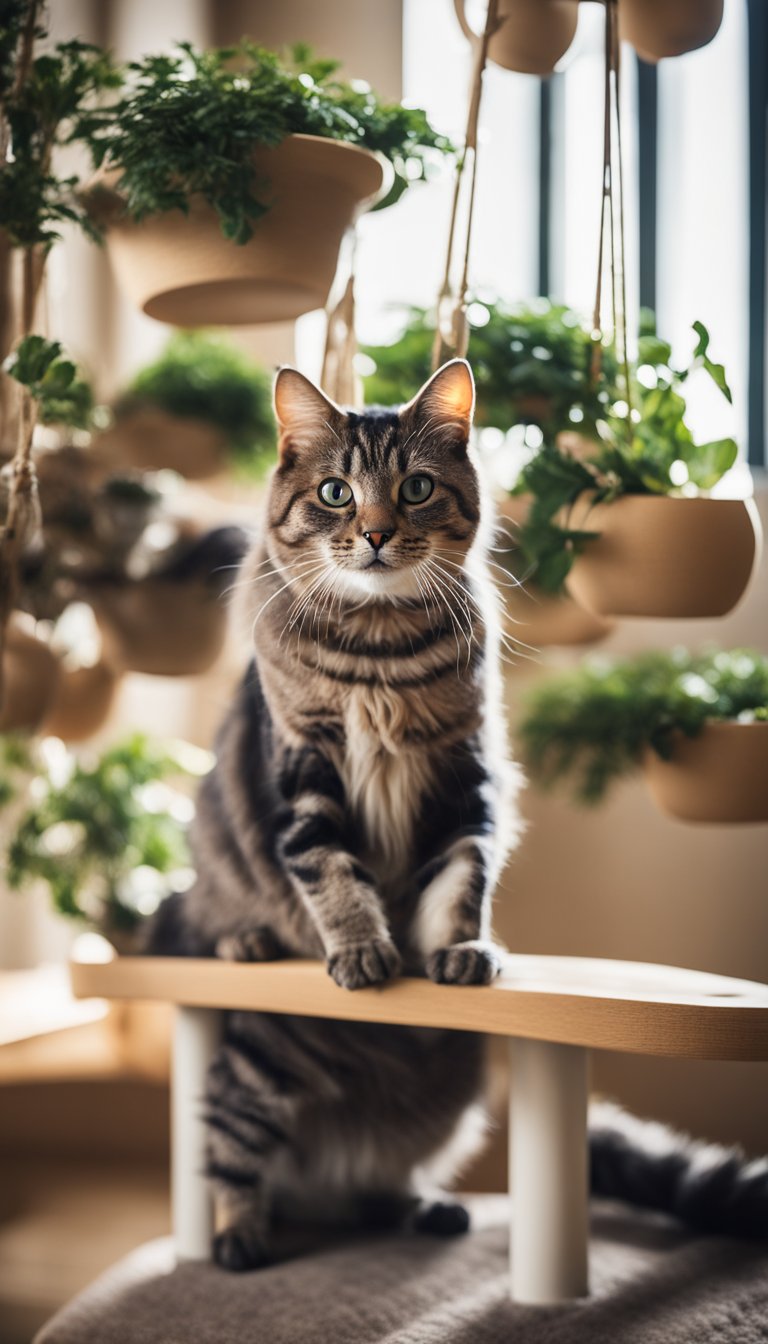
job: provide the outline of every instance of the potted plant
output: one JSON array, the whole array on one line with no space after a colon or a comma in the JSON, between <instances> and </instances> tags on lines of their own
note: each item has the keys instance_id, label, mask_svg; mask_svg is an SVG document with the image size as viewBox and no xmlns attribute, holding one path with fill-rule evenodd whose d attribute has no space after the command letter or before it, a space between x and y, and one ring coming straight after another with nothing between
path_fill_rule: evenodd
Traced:
<instances>
[{"instance_id":1,"label":"potted plant","mask_svg":"<svg viewBox=\"0 0 768 1344\"><path fill-rule=\"evenodd\" d=\"M681 820L704 822L768 822L768 658L751 650L713 651L697 655L680 648L667 652L647 653L625 661L589 660L575 670L547 680L529 693L517 728L517 738L530 776L545 788L568 783L577 802L598 804L617 778L642 770L655 802L664 811Z\"/></svg>"},{"instance_id":2,"label":"potted plant","mask_svg":"<svg viewBox=\"0 0 768 1344\"><path fill-rule=\"evenodd\" d=\"M229 467L242 479L258 479L275 456L275 429L271 403L271 380L265 371L229 342L201 331L175 332L160 356L138 373L115 404L113 425L101 436L100 444L119 466L142 469L170 468L189 479L205 479Z\"/></svg>"},{"instance_id":3,"label":"potted plant","mask_svg":"<svg viewBox=\"0 0 768 1344\"><path fill-rule=\"evenodd\" d=\"M101 659L92 664L72 667L63 664L49 709L39 728L42 735L56 737L67 743L87 741L104 726L112 709L120 677L115 671Z\"/></svg>"},{"instance_id":4,"label":"potted plant","mask_svg":"<svg viewBox=\"0 0 768 1344\"><path fill-rule=\"evenodd\" d=\"M647 315L640 338L636 373L632 383L635 412L630 420L625 403L616 402L598 425L599 436L586 453L576 454L550 435L521 474L514 492L530 496L529 516L521 532L521 545L541 585L550 591L560 591L567 580L569 592L588 609L602 616L718 617L733 609L747 587L760 547L759 519L751 500L712 498L709 493L736 461L738 447L732 438L697 444L686 423L683 387L693 370L703 369L728 401L732 399L722 366L710 360L708 333L700 322L693 323L697 339L691 362L683 371L672 368L670 346L657 337Z\"/></svg>"},{"instance_id":5,"label":"potted plant","mask_svg":"<svg viewBox=\"0 0 768 1344\"><path fill-rule=\"evenodd\" d=\"M91 582L86 589L101 633L103 658L109 666L120 672L129 671L157 676L190 676L203 674L213 665L223 649L227 631L227 611L223 596L231 587L232 573L241 559L247 544L244 531L236 527L221 527L191 538L182 537L174 548L162 554L155 567L139 578L124 574Z\"/></svg>"},{"instance_id":6,"label":"potted plant","mask_svg":"<svg viewBox=\"0 0 768 1344\"><path fill-rule=\"evenodd\" d=\"M186 825L193 811L191 800L167 783L169 777L204 772L210 765L208 754L184 744L156 747L139 734L91 759L67 758L65 770L57 757L55 775L48 767L45 752L38 751L34 761L33 789L28 786L28 798L9 838L6 859L7 882L14 891L42 882L48 888L55 911L106 935L120 951L136 950L142 923L171 891L180 889L190 881L190 861L186 841Z\"/></svg>"},{"instance_id":7,"label":"potted plant","mask_svg":"<svg viewBox=\"0 0 768 1344\"><path fill-rule=\"evenodd\" d=\"M341 239L360 211L380 194L387 178L394 197L425 170L427 154L451 149L447 141L432 129L423 111L383 104L368 87L335 80L336 62L314 59L306 47L296 46L288 60L244 40L237 47L201 52L184 43L173 54L147 57L128 67L128 82L100 135L97 159L104 165L88 195L90 212L106 230L107 246L119 283L135 304L151 316L181 326L265 322L291 319L325 304L335 274Z\"/></svg>"},{"instance_id":8,"label":"potted plant","mask_svg":"<svg viewBox=\"0 0 768 1344\"><path fill-rule=\"evenodd\" d=\"M61 669L59 660L46 642L34 634L34 623L15 612L8 623L2 658L3 699L0 708L0 734L37 731L52 708L60 681Z\"/></svg>"}]
</instances>

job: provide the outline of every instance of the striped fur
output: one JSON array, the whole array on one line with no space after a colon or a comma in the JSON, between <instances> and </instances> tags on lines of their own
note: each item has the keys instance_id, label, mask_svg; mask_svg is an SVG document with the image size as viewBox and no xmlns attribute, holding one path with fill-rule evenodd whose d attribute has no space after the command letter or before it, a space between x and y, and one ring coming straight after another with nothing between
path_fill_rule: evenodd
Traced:
<instances>
[{"instance_id":1,"label":"striped fur","mask_svg":"<svg viewBox=\"0 0 768 1344\"><path fill-rule=\"evenodd\" d=\"M495 594L486 570L480 485L468 442L474 389L468 365L455 360L402 410L343 413L294 370L281 371L275 388L281 453L270 487L261 539L242 570L240 616L253 631L254 659L219 735L216 767L201 789L193 842L198 878L192 890L166 909L155 930L155 949L257 960L292 954L325 958L329 973L347 990L378 983L405 969L445 982L476 983L490 981L501 964L491 939L490 903L499 872L520 831L515 804L518 775L506 756L497 664L498 625ZM235 1014L211 1074L208 1093L209 1169L224 1198L217 1258L233 1269L268 1259L272 1214L285 1206L412 1218L431 1231L461 1231L467 1226L463 1208L428 1197L438 1180L448 1179L482 1137L482 1044L471 1035ZM348 482L353 494L346 507L332 508L317 493L328 477ZM434 482L429 498L411 505L400 492L403 480L420 473Z\"/></svg>"}]
</instances>

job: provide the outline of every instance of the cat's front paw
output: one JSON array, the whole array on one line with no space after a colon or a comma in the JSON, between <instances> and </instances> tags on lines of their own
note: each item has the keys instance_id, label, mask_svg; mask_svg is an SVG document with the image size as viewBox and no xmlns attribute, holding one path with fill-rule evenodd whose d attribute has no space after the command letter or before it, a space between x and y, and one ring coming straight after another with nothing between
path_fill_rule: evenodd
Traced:
<instances>
[{"instance_id":1,"label":"cat's front paw","mask_svg":"<svg viewBox=\"0 0 768 1344\"><path fill-rule=\"evenodd\" d=\"M260 1268L270 1263L270 1258L262 1241L248 1229L235 1226L220 1231L214 1238L212 1250L214 1262L220 1267L231 1272L244 1272Z\"/></svg>"},{"instance_id":2,"label":"cat's front paw","mask_svg":"<svg viewBox=\"0 0 768 1344\"><path fill-rule=\"evenodd\" d=\"M499 949L490 942L472 941L457 944L437 950L428 957L425 968L427 976L436 983L470 985L486 985L491 983L502 970L502 957Z\"/></svg>"},{"instance_id":3,"label":"cat's front paw","mask_svg":"<svg viewBox=\"0 0 768 1344\"><path fill-rule=\"evenodd\" d=\"M283 949L268 927L262 926L219 937L216 946L216 956L225 960L243 962L263 962L281 959L284 954Z\"/></svg>"},{"instance_id":4,"label":"cat's front paw","mask_svg":"<svg viewBox=\"0 0 768 1344\"><path fill-rule=\"evenodd\" d=\"M354 944L340 949L329 956L327 966L330 975L342 988L353 990L381 983L394 977L399 971L401 964L400 955L391 939L376 939L362 944Z\"/></svg>"}]
</instances>

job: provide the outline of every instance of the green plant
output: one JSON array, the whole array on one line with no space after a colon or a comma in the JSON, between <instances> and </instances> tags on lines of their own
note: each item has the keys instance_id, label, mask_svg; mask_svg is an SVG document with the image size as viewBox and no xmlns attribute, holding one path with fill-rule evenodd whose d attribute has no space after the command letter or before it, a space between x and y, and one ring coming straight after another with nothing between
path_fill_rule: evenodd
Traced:
<instances>
[{"instance_id":1,"label":"green plant","mask_svg":"<svg viewBox=\"0 0 768 1344\"><path fill-rule=\"evenodd\" d=\"M0 220L12 244L20 247L49 246L58 238L61 225L72 221L93 236L95 227L77 197L79 178L75 175L61 176L53 162L57 148L82 143L98 155L98 142L110 117L108 110L100 105L102 94L119 86L122 77L107 52L76 40L56 44L52 49L35 56L34 41L46 36L46 26L38 19L43 6L31 0L7 0L3 7L0 44L0 126L3 144L3 166L0 175Z\"/></svg>"},{"instance_id":2,"label":"green plant","mask_svg":"<svg viewBox=\"0 0 768 1344\"><path fill-rule=\"evenodd\" d=\"M204 421L219 429L225 437L237 467L250 473L261 471L274 455L275 429L271 403L271 380L264 370L224 339L201 332L176 332L157 361L139 371L118 406L118 416L138 404L157 407L172 415Z\"/></svg>"},{"instance_id":3,"label":"green plant","mask_svg":"<svg viewBox=\"0 0 768 1344\"><path fill-rule=\"evenodd\" d=\"M731 395L722 365L714 363L708 355L709 333L699 321L692 324L697 340L688 367L677 371L671 365L671 347L656 335L654 316L644 312L638 348L638 357L631 381L634 416L629 419L626 406L614 400L597 426L598 435L587 458L576 457L548 433L540 450L522 470L513 494L532 496L528 517L520 533L520 544L541 586L551 591L561 590L574 559L596 533L567 527L567 510L584 490L594 492L594 502L611 501L623 494L682 494L710 490L734 464L738 449L733 438L697 443L685 421L686 403L681 391L693 371L703 369L730 403Z\"/></svg>"},{"instance_id":4,"label":"green plant","mask_svg":"<svg viewBox=\"0 0 768 1344\"><path fill-rule=\"evenodd\" d=\"M184 827L191 807L190 801L161 782L169 776L199 771L198 757L206 755L191 748L156 747L139 734L109 749L91 763L72 760L67 778L55 782L44 768L37 776L33 800L19 821L8 845L6 878L11 889L20 890L39 880L47 886L55 909L63 915L89 923L114 936L129 935L190 867Z\"/></svg>"},{"instance_id":5,"label":"green plant","mask_svg":"<svg viewBox=\"0 0 768 1344\"><path fill-rule=\"evenodd\" d=\"M87 428L91 425L94 411L94 401L91 387L72 361L63 355L61 343L33 334L23 337L3 365L4 371L26 389L37 407L37 418L44 424L61 424L76 428Z\"/></svg>"},{"instance_id":6,"label":"green plant","mask_svg":"<svg viewBox=\"0 0 768 1344\"><path fill-rule=\"evenodd\" d=\"M563 429L591 431L615 394L616 363L611 350L603 349L601 373L594 385L588 377L594 342L574 311L545 299L536 299L530 303L511 306L496 302L474 300L468 310L470 333L468 356L472 364L477 388L477 424L507 430L516 423L536 423L552 435ZM429 376L435 320L426 310L414 307L407 311L407 321L399 340L388 346L366 346L362 352L372 360L376 370L365 378L366 400L391 406L408 400L416 386Z\"/></svg>"},{"instance_id":7,"label":"green plant","mask_svg":"<svg viewBox=\"0 0 768 1344\"><path fill-rule=\"evenodd\" d=\"M121 170L118 188L133 219L175 209L187 212L191 195L199 194L217 211L224 236L242 244L251 237L254 224L268 209L264 182L255 179L252 158L254 145L276 146L290 133L311 134L355 144L387 155L395 168L395 185L389 199L395 199L414 179L425 176L430 152L450 153L451 144L431 127L423 110L382 103L366 84L335 81L336 61L316 59L305 45L294 46L285 59L244 39L238 46L201 52L184 42L173 54L147 57L128 66L129 85L100 129L96 157Z\"/></svg>"},{"instance_id":8,"label":"green plant","mask_svg":"<svg viewBox=\"0 0 768 1344\"><path fill-rule=\"evenodd\" d=\"M768 658L751 650L713 651L697 655L679 647L669 652L651 652L623 661L591 659L577 669L547 680L528 694L516 732L525 765L535 781L545 787L569 783L575 798L584 804L600 802L613 780L637 770L645 747L651 746L665 759L673 754L676 731L694 737L708 720L768 719Z\"/></svg>"}]
</instances>

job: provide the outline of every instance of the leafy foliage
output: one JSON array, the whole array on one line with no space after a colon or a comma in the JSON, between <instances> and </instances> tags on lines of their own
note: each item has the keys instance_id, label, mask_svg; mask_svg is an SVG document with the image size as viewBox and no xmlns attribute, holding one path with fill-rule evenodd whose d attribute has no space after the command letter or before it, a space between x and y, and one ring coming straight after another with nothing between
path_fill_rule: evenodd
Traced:
<instances>
[{"instance_id":1,"label":"leafy foliage","mask_svg":"<svg viewBox=\"0 0 768 1344\"><path fill-rule=\"evenodd\" d=\"M12 889L21 889L38 880L48 886L55 909L61 914L90 922L106 932L127 933L168 894L174 873L189 866L184 824L176 805L180 797L158 783L170 775L188 772L183 752L154 747L140 734L105 751L93 764L74 763L66 782L55 783L44 773L37 780L38 790L9 843L7 859L7 879Z\"/></svg>"},{"instance_id":2,"label":"leafy foliage","mask_svg":"<svg viewBox=\"0 0 768 1344\"><path fill-rule=\"evenodd\" d=\"M25 387L38 406L38 415L41 422L67 425L77 429L90 427L94 409L93 394L90 385L78 371L77 366L63 355L61 343L33 334L23 338L3 364L4 371Z\"/></svg>"},{"instance_id":3,"label":"leafy foliage","mask_svg":"<svg viewBox=\"0 0 768 1344\"><path fill-rule=\"evenodd\" d=\"M542 587L555 592L563 586L574 558L595 533L573 531L557 519L583 491L593 490L596 502L613 500L622 494L671 494L711 489L736 462L738 447L732 438L697 444L685 421L686 404L681 390L694 369L703 369L730 403L731 395L722 365L716 364L708 356L709 334L700 322L693 324L698 340L688 367L678 371L671 367L671 347L656 335L653 315L645 312L638 347L638 360L631 383L636 419L629 420L615 400L597 425L597 435L587 460L580 460L547 433L540 451L523 470L513 493L532 496L528 518L520 532L520 544Z\"/></svg>"},{"instance_id":4,"label":"leafy foliage","mask_svg":"<svg viewBox=\"0 0 768 1344\"><path fill-rule=\"evenodd\" d=\"M594 342L572 309L539 298L530 304L511 306L500 303L473 301L468 312L470 327L469 355L477 384L477 424L507 430L516 423L536 423L553 435L563 429L587 430L605 413L614 390L616 367L611 351L603 349L601 374L593 387L588 374ZM375 371L364 380L367 401L387 405L403 404L429 375L435 320L425 309L410 308L403 333L393 345L364 347L364 353L375 363Z\"/></svg>"},{"instance_id":5,"label":"leafy foliage","mask_svg":"<svg viewBox=\"0 0 768 1344\"><path fill-rule=\"evenodd\" d=\"M450 153L451 144L431 127L424 111L385 104L364 83L346 84L333 78L338 62L314 58L307 46L295 46L285 59L244 39L238 46L201 52L184 42L171 55L149 56L128 66L130 83L99 132L97 157L121 169L118 187L134 220L173 209L188 211L190 197L198 193L217 211L224 236L242 244L251 237L255 222L268 210L266 183L255 180L251 154L255 145L277 146L290 133L306 133L346 142L384 153L395 166L396 182L389 199L395 199L413 179L425 176L430 152Z\"/></svg>"},{"instance_id":6,"label":"leafy foliage","mask_svg":"<svg viewBox=\"0 0 768 1344\"><path fill-rule=\"evenodd\" d=\"M544 787L568 783L577 801L587 804L599 803L614 780L638 768L643 750L650 745L665 759L673 755L675 731L694 737L708 720L768 718L768 657L746 649L693 654L679 647L671 652L650 652L625 661L589 660L573 671L551 678L528 694L516 733L528 771Z\"/></svg>"},{"instance_id":7,"label":"leafy foliage","mask_svg":"<svg viewBox=\"0 0 768 1344\"><path fill-rule=\"evenodd\" d=\"M118 415L136 404L149 404L176 416L193 418L212 424L226 436L237 466L250 473L259 472L274 456L275 428L271 405L271 380L265 371L225 339L198 332L176 332L157 360L138 373L118 407Z\"/></svg>"},{"instance_id":8,"label":"leafy foliage","mask_svg":"<svg viewBox=\"0 0 768 1344\"><path fill-rule=\"evenodd\" d=\"M58 146L82 144L95 151L110 114L100 103L102 93L119 87L121 77L110 56L97 47L75 40L56 44L51 50L32 58L26 70L18 71L24 59L24 28L31 4L11 1L0 41L0 104L11 151L0 175L0 219L14 246L48 246L59 237L62 224L72 221L94 237L95 227L77 197L79 179L76 175L60 176L55 169L54 155ZM35 33L38 38L46 34L43 26Z\"/></svg>"}]
</instances>

